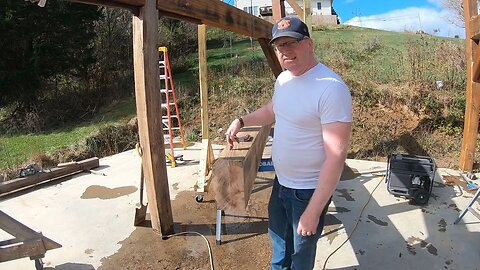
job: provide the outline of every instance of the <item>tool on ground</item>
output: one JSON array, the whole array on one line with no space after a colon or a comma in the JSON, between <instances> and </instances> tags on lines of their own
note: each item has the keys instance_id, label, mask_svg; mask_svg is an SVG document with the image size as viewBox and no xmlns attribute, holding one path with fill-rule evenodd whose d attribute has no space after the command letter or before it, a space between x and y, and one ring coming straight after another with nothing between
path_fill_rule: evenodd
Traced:
<instances>
[{"instance_id":1,"label":"tool on ground","mask_svg":"<svg viewBox=\"0 0 480 270\"><path fill-rule=\"evenodd\" d=\"M146 214L148 207L148 201L144 206L143 202L144 186L144 176L143 167L141 168L140 187L140 199L139 204L140 202L140 207L135 209L134 225L136 226L140 226L146 219Z\"/></svg>"},{"instance_id":2,"label":"tool on ground","mask_svg":"<svg viewBox=\"0 0 480 270\"><path fill-rule=\"evenodd\" d=\"M160 90L163 95L162 98L162 110L166 109L166 115L162 115L162 123L165 139L168 139L170 146L170 153L171 157L175 157L174 150L174 131L177 130L180 132L181 142L185 150L186 148L186 143L184 137L182 125L180 120L180 116L173 82L168 54L168 49L165 47L159 47L159 58ZM170 159L171 167L176 167L176 162L174 158ZM168 131L168 136L164 132ZM171 112L173 108L174 112Z\"/></svg>"}]
</instances>

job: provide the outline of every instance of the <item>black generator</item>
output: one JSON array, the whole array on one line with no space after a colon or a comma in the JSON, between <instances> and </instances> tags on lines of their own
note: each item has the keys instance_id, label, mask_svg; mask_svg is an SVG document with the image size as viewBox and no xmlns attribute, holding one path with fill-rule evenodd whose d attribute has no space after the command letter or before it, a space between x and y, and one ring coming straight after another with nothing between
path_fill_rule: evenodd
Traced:
<instances>
[{"instance_id":1,"label":"black generator","mask_svg":"<svg viewBox=\"0 0 480 270\"><path fill-rule=\"evenodd\" d=\"M433 186L436 169L435 161L430 157L401 154L390 154L388 158L388 163L386 176L387 188L390 193L396 196L404 197L408 199L412 199L415 203L423 205L427 203L431 194Z\"/></svg>"}]
</instances>

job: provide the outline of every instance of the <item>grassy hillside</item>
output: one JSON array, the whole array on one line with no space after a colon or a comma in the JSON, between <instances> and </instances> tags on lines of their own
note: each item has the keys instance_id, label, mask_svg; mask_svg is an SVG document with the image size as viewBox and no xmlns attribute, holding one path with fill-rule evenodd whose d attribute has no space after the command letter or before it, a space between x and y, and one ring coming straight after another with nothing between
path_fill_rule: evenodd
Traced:
<instances>
[{"instance_id":1,"label":"grassy hillside","mask_svg":"<svg viewBox=\"0 0 480 270\"><path fill-rule=\"evenodd\" d=\"M389 153L398 151L433 156L441 167L456 167L460 150L465 102L465 53L464 40L441 38L411 33L396 33L363 28L339 26L314 29L312 36L316 45L316 54L319 60L341 75L350 87L354 101L354 128L349 158L384 160ZM269 100L273 91L274 78L267 65L260 47L255 41L215 29L208 29L209 101L210 134L215 143L223 143L223 134L231 120L238 116L254 110ZM100 156L131 147L136 141L135 126L125 124L135 113L134 100L130 99L113 105L99 113L93 120L43 134L33 134L14 136L0 136L0 170L13 169L33 158L50 160L53 164L56 160L73 159L90 155ZM200 127L197 54L188 56L188 71L173 74L187 139L198 140ZM437 81L442 81L443 87L437 89Z\"/></svg>"}]
</instances>

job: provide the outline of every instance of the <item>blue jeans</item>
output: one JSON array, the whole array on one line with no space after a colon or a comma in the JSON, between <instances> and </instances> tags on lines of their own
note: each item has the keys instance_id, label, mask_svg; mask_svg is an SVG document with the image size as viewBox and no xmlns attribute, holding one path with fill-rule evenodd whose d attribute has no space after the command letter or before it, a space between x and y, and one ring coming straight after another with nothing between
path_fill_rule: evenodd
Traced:
<instances>
[{"instance_id":1,"label":"blue jeans","mask_svg":"<svg viewBox=\"0 0 480 270\"><path fill-rule=\"evenodd\" d=\"M297 229L299 220L313 194L314 189L293 189L284 187L279 184L277 178L275 178L270 199L268 208L269 220L268 230L272 243L273 251L271 265L271 270L306 270L313 269L315 261L317 242L323 230L325 217L330 200L325 207L319 220L316 234L311 236L302 236L297 234Z\"/></svg>"}]
</instances>

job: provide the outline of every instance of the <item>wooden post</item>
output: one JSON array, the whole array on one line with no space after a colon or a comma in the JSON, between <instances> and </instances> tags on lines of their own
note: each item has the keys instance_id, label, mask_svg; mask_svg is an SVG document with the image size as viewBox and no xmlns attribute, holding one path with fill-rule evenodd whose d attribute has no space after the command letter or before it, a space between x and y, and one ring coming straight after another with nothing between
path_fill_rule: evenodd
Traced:
<instances>
[{"instance_id":1,"label":"wooden post","mask_svg":"<svg viewBox=\"0 0 480 270\"><path fill-rule=\"evenodd\" d=\"M206 34L207 25L203 24L198 26L198 46L199 68L200 95L201 107L202 144L202 148L199 165L199 177L197 183L197 192L204 192L205 190L206 177L209 173L213 159L213 150L209 138L208 104L207 61Z\"/></svg>"},{"instance_id":2,"label":"wooden post","mask_svg":"<svg viewBox=\"0 0 480 270\"><path fill-rule=\"evenodd\" d=\"M159 86L159 74L157 45L158 27L158 16L155 0L145 0L145 5L140 8L138 16L133 15L133 47L135 87L137 115L142 156L142 164L145 177L146 187L148 198L148 202L153 230L164 235L173 233L173 220L169 192L162 125L161 96Z\"/></svg>"},{"instance_id":3,"label":"wooden post","mask_svg":"<svg viewBox=\"0 0 480 270\"><path fill-rule=\"evenodd\" d=\"M303 0L303 21L307 26L310 34L312 37L312 22L311 24L312 18L312 6L311 0Z\"/></svg>"},{"instance_id":4,"label":"wooden post","mask_svg":"<svg viewBox=\"0 0 480 270\"><path fill-rule=\"evenodd\" d=\"M284 17L285 17L285 11L284 0L272 0L272 7L273 17L274 21L277 21Z\"/></svg>"},{"instance_id":5,"label":"wooden post","mask_svg":"<svg viewBox=\"0 0 480 270\"><path fill-rule=\"evenodd\" d=\"M269 65L275 77L279 77L278 76L283 70L279 62L273 49L269 44L269 40L265 39L258 39L258 41L263 51Z\"/></svg>"},{"instance_id":6,"label":"wooden post","mask_svg":"<svg viewBox=\"0 0 480 270\"><path fill-rule=\"evenodd\" d=\"M478 39L476 32L477 26L472 25L472 22L478 22L477 17L478 19L477 0L463 0L464 9L466 36L466 52L467 74L466 107L464 125L463 139L460 160L460 168L465 171L470 171L473 169L473 165L475 158L475 149L478 131L478 126L480 106L480 84L474 81L479 79L474 77L474 74L479 71L474 68L478 69L478 63L480 60L478 53L475 56L474 52L479 50Z\"/></svg>"}]
</instances>

